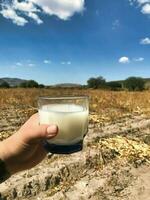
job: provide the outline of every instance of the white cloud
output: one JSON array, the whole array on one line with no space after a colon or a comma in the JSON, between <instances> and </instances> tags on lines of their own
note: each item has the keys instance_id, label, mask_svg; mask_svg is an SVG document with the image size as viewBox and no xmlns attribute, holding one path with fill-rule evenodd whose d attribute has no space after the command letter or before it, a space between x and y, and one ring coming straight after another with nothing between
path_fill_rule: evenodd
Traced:
<instances>
[{"instance_id":1,"label":"white cloud","mask_svg":"<svg viewBox=\"0 0 150 200\"><path fill-rule=\"evenodd\" d=\"M13 68L22 67L20 66L28 67L32 67L37 66L35 64L30 61L32 60L27 60L26 63L18 62L17 61L13 67Z\"/></svg>"},{"instance_id":2,"label":"white cloud","mask_svg":"<svg viewBox=\"0 0 150 200\"><path fill-rule=\"evenodd\" d=\"M29 17L33 19L38 23L36 24L42 24L43 22L38 16L38 15L32 12L29 12L28 14L28 18Z\"/></svg>"},{"instance_id":3,"label":"white cloud","mask_svg":"<svg viewBox=\"0 0 150 200\"><path fill-rule=\"evenodd\" d=\"M70 65L71 65L71 61L68 61L67 64Z\"/></svg>"},{"instance_id":4,"label":"white cloud","mask_svg":"<svg viewBox=\"0 0 150 200\"><path fill-rule=\"evenodd\" d=\"M118 62L124 64L126 64L130 62L130 59L128 57L124 56L124 57L119 58Z\"/></svg>"},{"instance_id":5,"label":"white cloud","mask_svg":"<svg viewBox=\"0 0 150 200\"><path fill-rule=\"evenodd\" d=\"M4 3L0 3L0 7L2 7L1 12L0 12L5 18L10 19L15 23L22 26L26 24L28 21L25 16L27 16L30 18L31 18L37 22L37 24L42 24L43 22L39 17L39 13L42 14L46 14L50 16L54 15L63 20L66 20L73 16L76 13L81 13L84 9L85 0L73 0L75 1L67 0L25 0L22 2L21 2L18 0L12 0L12 3L7 3L10 1L5 1L5 5ZM1 1L4 2L4 0ZM23 17L20 16L23 15Z\"/></svg>"},{"instance_id":6,"label":"white cloud","mask_svg":"<svg viewBox=\"0 0 150 200\"><path fill-rule=\"evenodd\" d=\"M141 13L145 14L150 15L150 0L129 0L130 4L133 5L135 3L137 3L141 9Z\"/></svg>"},{"instance_id":7,"label":"white cloud","mask_svg":"<svg viewBox=\"0 0 150 200\"><path fill-rule=\"evenodd\" d=\"M17 14L15 10L8 6L4 8L0 11L0 14L2 14L4 18L5 17L7 19L13 20L11 21L19 26L23 26L27 23L29 22L25 19L26 18L21 17Z\"/></svg>"},{"instance_id":8,"label":"white cloud","mask_svg":"<svg viewBox=\"0 0 150 200\"><path fill-rule=\"evenodd\" d=\"M17 61L16 66L22 66L24 65L20 62L18 62Z\"/></svg>"},{"instance_id":9,"label":"white cloud","mask_svg":"<svg viewBox=\"0 0 150 200\"><path fill-rule=\"evenodd\" d=\"M150 14L150 4L145 4L142 8L141 12L144 14Z\"/></svg>"},{"instance_id":10,"label":"white cloud","mask_svg":"<svg viewBox=\"0 0 150 200\"><path fill-rule=\"evenodd\" d=\"M38 11L38 10L32 2L25 0L27 1L20 2L17 0L13 0L13 5L12 6L15 10L19 10L25 12L34 12Z\"/></svg>"},{"instance_id":11,"label":"white cloud","mask_svg":"<svg viewBox=\"0 0 150 200\"><path fill-rule=\"evenodd\" d=\"M146 37L146 38L141 39L140 44L145 45L150 45L150 38Z\"/></svg>"},{"instance_id":12,"label":"white cloud","mask_svg":"<svg viewBox=\"0 0 150 200\"><path fill-rule=\"evenodd\" d=\"M143 57L138 57L140 58L135 58L132 60L136 62L140 62L144 61L144 58Z\"/></svg>"},{"instance_id":13,"label":"white cloud","mask_svg":"<svg viewBox=\"0 0 150 200\"><path fill-rule=\"evenodd\" d=\"M40 10L36 8L36 7L32 2L28 1L27 0L23 2L19 2L18 0L14 0L13 2L13 6L12 6L14 10L16 10L20 12L22 12L29 17L36 21L37 24L42 24L43 22L35 12L40 12Z\"/></svg>"},{"instance_id":14,"label":"white cloud","mask_svg":"<svg viewBox=\"0 0 150 200\"><path fill-rule=\"evenodd\" d=\"M71 65L72 64L71 61L67 61L66 63L66 61L62 61L61 64L64 65Z\"/></svg>"},{"instance_id":15,"label":"white cloud","mask_svg":"<svg viewBox=\"0 0 150 200\"><path fill-rule=\"evenodd\" d=\"M140 4L150 3L150 0L138 0L136 1Z\"/></svg>"},{"instance_id":16,"label":"white cloud","mask_svg":"<svg viewBox=\"0 0 150 200\"><path fill-rule=\"evenodd\" d=\"M133 5L134 3L138 3L140 6L146 3L150 3L150 0L129 0L130 4Z\"/></svg>"},{"instance_id":17,"label":"white cloud","mask_svg":"<svg viewBox=\"0 0 150 200\"><path fill-rule=\"evenodd\" d=\"M118 62L122 64L127 64L131 62L132 61L136 62L140 62L144 61L144 58L142 57L135 58L131 59L128 57L124 56L120 58L119 58Z\"/></svg>"},{"instance_id":18,"label":"white cloud","mask_svg":"<svg viewBox=\"0 0 150 200\"><path fill-rule=\"evenodd\" d=\"M134 3L138 3L140 5L150 2L150 0L129 0L130 4L133 5Z\"/></svg>"},{"instance_id":19,"label":"white cloud","mask_svg":"<svg viewBox=\"0 0 150 200\"><path fill-rule=\"evenodd\" d=\"M43 63L46 64L51 64L51 61L49 60L44 60Z\"/></svg>"},{"instance_id":20,"label":"white cloud","mask_svg":"<svg viewBox=\"0 0 150 200\"><path fill-rule=\"evenodd\" d=\"M130 5L132 6L134 2L134 0L129 0Z\"/></svg>"},{"instance_id":21,"label":"white cloud","mask_svg":"<svg viewBox=\"0 0 150 200\"><path fill-rule=\"evenodd\" d=\"M82 12L84 8L84 0L76 0L72 1L70 0L29 0L32 2L36 5L38 5L44 12L45 13L49 15L55 15L61 19L66 20L72 16L77 12Z\"/></svg>"},{"instance_id":22,"label":"white cloud","mask_svg":"<svg viewBox=\"0 0 150 200\"><path fill-rule=\"evenodd\" d=\"M113 31L114 30L118 28L119 28L120 24L120 22L117 18L114 22L113 20L112 27Z\"/></svg>"},{"instance_id":23,"label":"white cloud","mask_svg":"<svg viewBox=\"0 0 150 200\"><path fill-rule=\"evenodd\" d=\"M28 66L30 67L34 67L36 65L32 63L29 63Z\"/></svg>"}]
</instances>

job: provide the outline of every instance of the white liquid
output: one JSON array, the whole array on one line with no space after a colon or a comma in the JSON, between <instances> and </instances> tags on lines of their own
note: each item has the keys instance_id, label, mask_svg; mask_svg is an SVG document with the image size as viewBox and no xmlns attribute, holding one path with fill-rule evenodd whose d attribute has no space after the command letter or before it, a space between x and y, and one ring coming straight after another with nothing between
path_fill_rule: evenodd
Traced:
<instances>
[{"instance_id":1,"label":"white liquid","mask_svg":"<svg viewBox=\"0 0 150 200\"><path fill-rule=\"evenodd\" d=\"M85 134L86 134L88 127L88 110L86 110L81 106L80 106L73 104L54 104L50 105L44 105L39 111L40 120L40 124L55 124L58 126L59 132L58 130L58 135L54 138L49 140L48 142L51 143L59 145L69 145L74 144L82 140L83 140L84 133Z\"/></svg>"}]
</instances>

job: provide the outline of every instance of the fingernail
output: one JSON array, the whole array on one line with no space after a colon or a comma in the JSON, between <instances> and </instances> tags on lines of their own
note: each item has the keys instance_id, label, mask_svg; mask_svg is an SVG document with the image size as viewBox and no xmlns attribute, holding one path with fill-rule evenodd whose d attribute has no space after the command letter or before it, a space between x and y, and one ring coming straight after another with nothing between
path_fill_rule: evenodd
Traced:
<instances>
[{"instance_id":1,"label":"fingernail","mask_svg":"<svg viewBox=\"0 0 150 200\"><path fill-rule=\"evenodd\" d=\"M50 125L47 129L48 136L55 136L57 132L58 129L56 125Z\"/></svg>"}]
</instances>

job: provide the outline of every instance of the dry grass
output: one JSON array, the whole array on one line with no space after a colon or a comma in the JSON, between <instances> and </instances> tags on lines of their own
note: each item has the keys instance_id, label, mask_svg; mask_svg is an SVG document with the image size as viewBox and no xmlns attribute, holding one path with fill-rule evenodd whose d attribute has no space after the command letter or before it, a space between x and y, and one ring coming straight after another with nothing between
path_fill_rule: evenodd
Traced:
<instances>
[{"instance_id":1,"label":"dry grass","mask_svg":"<svg viewBox=\"0 0 150 200\"><path fill-rule=\"evenodd\" d=\"M98 90L84 89L23 89L20 88L16 89L0 89L0 108L1 110L0 115L0 119L3 123L0 125L2 138L3 139L9 136L18 127L25 122L27 118L37 111L37 100L39 96L55 96L78 95L88 95L90 98L90 123L95 125L95 127L100 127L106 124L111 123L116 123L126 121L130 118L134 117L136 115L143 115L145 119L150 116L150 91L140 92L118 92ZM118 140L116 137L116 143Z\"/></svg>"},{"instance_id":2,"label":"dry grass","mask_svg":"<svg viewBox=\"0 0 150 200\"><path fill-rule=\"evenodd\" d=\"M33 109L33 110L37 108L37 102L38 96L52 96L75 95L88 95L90 98L90 112L93 116L93 121L101 122L102 121L112 121L120 118L125 116L146 114L148 117L150 113L150 91L140 92L117 92L97 90L73 89L23 89L17 88L19 89L0 89L0 109L3 110L10 108L19 109L19 110L23 109Z\"/></svg>"},{"instance_id":3,"label":"dry grass","mask_svg":"<svg viewBox=\"0 0 150 200\"><path fill-rule=\"evenodd\" d=\"M150 91L140 92L116 92L99 90L73 89L19 89L1 89L0 92L0 122L0 139L2 140L6 138L10 135L27 120L27 118L37 111L37 100L39 96L54 96L77 95L89 95L90 99L90 123L94 124L95 130L99 130L99 128L106 124L114 124L127 122L131 118L138 115L140 116L142 115L147 119L150 115ZM116 137L112 139L105 139L105 144L110 148L114 143L113 149L117 149L120 154L122 153L119 144L123 144L127 147L129 143L128 136L120 139ZM139 149L143 149L144 152L144 147L138 140L137 144ZM130 149L130 153L134 151L132 148L127 148L127 152L128 150ZM127 153L126 151L123 151L123 155L127 157ZM150 154L148 150L147 155ZM137 148L135 151L138 153Z\"/></svg>"}]
</instances>

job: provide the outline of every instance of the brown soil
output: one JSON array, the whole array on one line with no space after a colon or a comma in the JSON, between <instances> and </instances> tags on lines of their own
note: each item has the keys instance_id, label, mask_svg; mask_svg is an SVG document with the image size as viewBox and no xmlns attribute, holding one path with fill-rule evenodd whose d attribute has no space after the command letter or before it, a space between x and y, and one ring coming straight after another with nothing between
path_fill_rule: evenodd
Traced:
<instances>
[{"instance_id":1,"label":"brown soil","mask_svg":"<svg viewBox=\"0 0 150 200\"><path fill-rule=\"evenodd\" d=\"M100 200L150 200L150 130L150 120L140 116L124 119L114 124L109 123L101 127L90 125L89 133L85 139L85 145L83 151L68 156L50 155L41 163L33 169L19 173L13 176L8 180L0 185L1 200L10 200L14 199L18 200L20 199L25 200L29 199L34 200Z\"/></svg>"}]
</instances>

